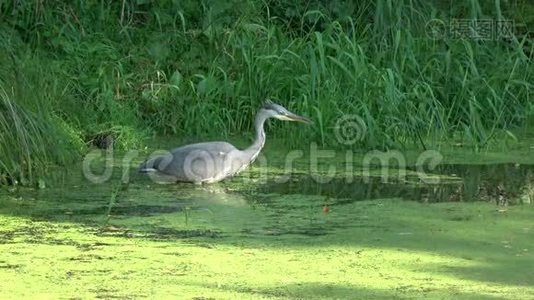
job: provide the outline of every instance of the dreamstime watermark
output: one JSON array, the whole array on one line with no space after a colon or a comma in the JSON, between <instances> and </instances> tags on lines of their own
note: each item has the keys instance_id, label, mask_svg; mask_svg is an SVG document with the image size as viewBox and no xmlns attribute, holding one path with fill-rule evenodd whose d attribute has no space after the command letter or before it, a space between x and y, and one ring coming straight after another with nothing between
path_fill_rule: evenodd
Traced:
<instances>
[{"instance_id":1,"label":"dreamstime watermark","mask_svg":"<svg viewBox=\"0 0 534 300\"><path fill-rule=\"evenodd\" d=\"M435 40L452 39L460 39L483 40L492 41L490 40L512 39L515 35L516 24L513 20L505 19L500 20L490 19L450 19L448 22L440 19L432 19L425 24L425 32L428 38Z\"/></svg>"},{"instance_id":2,"label":"dreamstime watermark","mask_svg":"<svg viewBox=\"0 0 534 300\"><path fill-rule=\"evenodd\" d=\"M241 151L235 150L228 152L217 152L198 149L176 159L171 152L164 150L158 150L151 153L144 164L140 167L138 163L142 158L139 150L128 151L120 158L115 157L112 145L108 150L93 150L85 156L82 166L83 174L88 181L98 184L111 180L113 173L120 169L122 183L130 182L131 173L154 168L172 170L182 178L186 178L190 181L200 183L205 178L210 177L214 181L238 174L245 180L266 182L270 179L274 179L278 183L288 182L296 170L295 163L304 159L309 163L307 168L312 179L319 184L331 182L334 178L342 179L347 183L352 183L357 177L367 183L374 179L379 179L385 183L392 181L401 181L406 179L408 169L413 170L412 175L416 174L421 182L430 184L439 182L439 177L426 173L434 171L443 160L443 156L439 151L429 150L420 153L415 159L415 164L408 165L407 158L402 152L394 150L384 151L373 150L364 154L356 153L350 149L343 151L328 149L321 149L317 144L312 142L306 152L302 149L289 151L281 161L276 158L276 165L269 162L265 156L259 154L254 163L257 167L253 173L247 166L250 162L242 160ZM351 145L366 138L367 128L362 118L356 115L346 115L337 119L334 129L338 142L343 145ZM147 172L147 176L155 182L176 182L176 177L163 175L157 172ZM282 167L282 172L268 173L269 167L274 167L278 168ZM303 166L300 161L298 170L302 170ZM211 174L221 174L212 178Z\"/></svg>"}]
</instances>

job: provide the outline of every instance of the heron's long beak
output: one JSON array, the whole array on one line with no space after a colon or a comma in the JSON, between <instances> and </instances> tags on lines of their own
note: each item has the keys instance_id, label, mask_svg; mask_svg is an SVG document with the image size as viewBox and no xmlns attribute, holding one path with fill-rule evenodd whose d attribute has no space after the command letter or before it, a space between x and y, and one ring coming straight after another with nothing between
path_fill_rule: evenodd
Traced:
<instances>
[{"instance_id":1,"label":"heron's long beak","mask_svg":"<svg viewBox=\"0 0 534 300\"><path fill-rule=\"evenodd\" d=\"M301 116L291 113L286 116L289 121L294 121L301 122L309 124L313 123L309 118Z\"/></svg>"}]
</instances>

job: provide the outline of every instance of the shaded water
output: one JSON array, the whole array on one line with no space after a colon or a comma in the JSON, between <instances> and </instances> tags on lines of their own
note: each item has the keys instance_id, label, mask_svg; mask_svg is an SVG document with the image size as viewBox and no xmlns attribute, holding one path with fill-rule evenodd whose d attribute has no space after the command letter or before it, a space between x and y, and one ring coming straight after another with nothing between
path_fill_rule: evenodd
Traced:
<instances>
[{"instance_id":1,"label":"shaded water","mask_svg":"<svg viewBox=\"0 0 534 300\"><path fill-rule=\"evenodd\" d=\"M366 178L356 176L350 180L336 177L318 183L317 177L296 174L284 180L272 176L265 182L248 180L238 177L219 184L203 186L184 184L159 185L142 176L135 176L128 185L112 184L93 184L78 176L68 176L62 185L41 190L23 190L7 193L8 197L0 197L1 212L5 214L27 216L35 220L78 222L90 225L104 226L98 234L107 235L143 236L157 239L182 238L202 236L214 238L228 235L252 237L270 235L297 234L306 236L323 235L340 228L376 226L361 218L361 208L352 204L366 200L395 198L428 202L463 201L489 201L500 204L532 203L534 195L534 165L495 164L491 165L440 165L433 174L424 176L410 169L405 177L381 177L379 171ZM327 218L323 207L328 207L337 213L336 218Z\"/></svg>"},{"instance_id":2,"label":"shaded water","mask_svg":"<svg viewBox=\"0 0 534 300\"><path fill-rule=\"evenodd\" d=\"M258 189L265 193L319 195L334 198L361 200L392 198L428 202L467 201L493 201L499 204L506 204L524 202L531 202L534 195L534 165L506 164L480 165L447 164L449 165L438 165L432 177L420 175L413 169L404 176L393 175L385 176L376 175L372 176L351 178L334 177L330 179L321 178L322 183L318 183L317 177L307 176L298 176L282 182L272 180Z\"/></svg>"}]
</instances>

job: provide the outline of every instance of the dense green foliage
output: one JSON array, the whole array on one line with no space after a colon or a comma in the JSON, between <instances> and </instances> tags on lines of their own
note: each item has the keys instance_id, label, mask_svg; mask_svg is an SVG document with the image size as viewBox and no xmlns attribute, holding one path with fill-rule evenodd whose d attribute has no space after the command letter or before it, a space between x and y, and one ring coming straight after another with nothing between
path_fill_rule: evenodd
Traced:
<instances>
[{"instance_id":1,"label":"dense green foliage","mask_svg":"<svg viewBox=\"0 0 534 300\"><path fill-rule=\"evenodd\" d=\"M345 114L359 115L364 121L367 129L362 140L352 146L359 148L397 148L412 144L421 147L454 141L478 148L515 136L528 125L533 113L532 88L534 76L532 39L528 37L528 26L533 24L533 6L524 1L507 2L471 0L452 5L447 1L402 0L330 1L256 1L170 1L129 0L119 1L12 1L0 1L0 135L0 174L23 178L34 168L42 171L47 161L61 162L83 150L83 142L102 132L112 132L119 137L117 145L126 148L136 147L143 136L157 134L200 137L239 134L250 131L253 116L265 97L278 99L290 109L314 118L316 125L305 130L277 123L276 134L293 144L314 141L329 147L340 147L334 133L336 121ZM437 18L447 24L454 18L515 20L515 37L484 40L470 38L431 37L427 23Z\"/></svg>"}]
</instances>

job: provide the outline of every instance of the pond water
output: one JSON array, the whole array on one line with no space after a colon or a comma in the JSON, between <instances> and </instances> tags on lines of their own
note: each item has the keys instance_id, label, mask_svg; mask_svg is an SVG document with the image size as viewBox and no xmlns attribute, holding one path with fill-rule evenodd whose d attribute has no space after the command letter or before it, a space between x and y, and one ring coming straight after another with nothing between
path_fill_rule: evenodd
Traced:
<instances>
[{"instance_id":1,"label":"pond water","mask_svg":"<svg viewBox=\"0 0 534 300\"><path fill-rule=\"evenodd\" d=\"M493 201L499 204L506 204L522 202L530 202L528 194L534 187L534 165L504 164L474 165L456 164L437 165L432 178L427 175L420 177L414 168L408 169L414 172L403 177L396 175L385 177L379 175L348 179L334 177L328 181L319 183L313 176L296 176L282 182L272 180L259 187L260 191L267 193L317 195L333 198L351 199L353 201L374 199L395 198L426 202L471 201Z\"/></svg>"},{"instance_id":2,"label":"pond water","mask_svg":"<svg viewBox=\"0 0 534 300\"><path fill-rule=\"evenodd\" d=\"M81 168L58 172L46 189L0 188L0 281L5 283L1 290L13 298L40 295L50 298L77 297L82 290L88 298L137 298L162 296L194 299L227 298L251 299L266 298L349 298L359 295L363 298L419 298L423 289L426 296L439 298L462 297L467 299L485 297L515 298L534 295L531 265L534 258L532 249L534 225L531 221L534 216L530 205L520 205L531 201L534 194L532 165L503 164L483 165L458 165L439 165L432 173L422 174L413 169L406 170L406 176L381 175L381 169L355 171L353 176L325 176L298 170L288 176L274 170L262 178L259 167L252 167L250 173L213 185L197 186L190 184L157 184L132 169L129 183L121 183L121 169L117 167L110 180L100 184L92 183L81 175ZM67 280L69 284L56 285Z\"/></svg>"},{"instance_id":3,"label":"pond water","mask_svg":"<svg viewBox=\"0 0 534 300\"><path fill-rule=\"evenodd\" d=\"M482 201L503 205L532 202L534 195L534 166L513 164L473 165L450 165L439 165L431 176L422 176L414 170L409 169L406 176L379 176L382 170L377 169L367 173L372 175L365 177L355 176L349 180L342 177L322 178L301 173L268 176L262 180L246 177L237 177L218 184L199 186L185 183L165 185L155 183L141 174L134 174L129 184L122 184L118 178L103 184L93 184L76 174L63 174L58 181L63 183L42 190L22 189L7 193L8 197L1 197L2 212L29 216L35 219L79 222L96 225L111 224L125 227L128 231L160 238L168 237L215 236L225 233L278 235L287 234L320 235L340 227L359 226L353 217L356 213L350 203L376 199L399 199L433 203L437 202ZM323 216L331 212L338 214L335 220L325 221Z\"/></svg>"}]
</instances>

